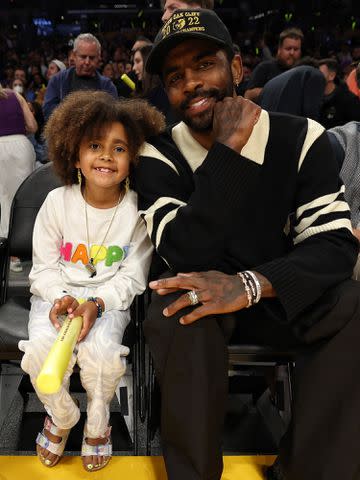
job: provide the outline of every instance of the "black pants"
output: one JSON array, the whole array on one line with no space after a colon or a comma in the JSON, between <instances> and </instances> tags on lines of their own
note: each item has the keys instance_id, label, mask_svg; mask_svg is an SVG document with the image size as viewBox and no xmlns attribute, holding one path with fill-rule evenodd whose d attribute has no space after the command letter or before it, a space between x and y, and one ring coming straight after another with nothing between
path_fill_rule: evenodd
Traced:
<instances>
[{"instance_id":1,"label":"black pants","mask_svg":"<svg viewBox=\"0 0 360 480\"><path fill-rule=\"evenodd\" d=\"M243 330L247 342L251 340L267 344L299 345L302 349L302 359L296 370L292 422L280 445L280 460L288 480L355 480L360 463L360 282L347 281L323 296L318 308L305 315L301 324L303 328L297 331L295 336L288 326L273 323L268 319L235 326L240 338ZM177 297L178 293L159 297L155 292L144 325L147 341L154 360L155 369L161 392L161 434L166 467L169 480L219 480L223 469L221 443L227 392L227 344L229 333L227 326L232 325L233 316L208 317L186 326L181 325L178 320L184 312L169 319L162 315L162 309Z\"/></svg>"}]
</instances>

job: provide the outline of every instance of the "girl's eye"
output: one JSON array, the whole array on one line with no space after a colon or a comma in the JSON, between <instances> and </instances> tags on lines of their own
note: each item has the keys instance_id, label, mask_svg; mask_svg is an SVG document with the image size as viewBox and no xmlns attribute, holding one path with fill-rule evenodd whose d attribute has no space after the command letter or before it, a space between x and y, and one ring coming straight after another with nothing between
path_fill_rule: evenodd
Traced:
<instances>
[{"instance_id":1,"label":"girl's eye","mask_svg":"<svg viewBox=\"0 0 360 480\"><path fill-rule=\"evenodd\" d=\"M95 151L99 149L100 147L100 145L96 143L91 143L89 146L90 149Z\"/></svg>"},{"instance_id":2,"label":"girl's eye","mask_svg":"<svg viewBox=\"0 0 360 480\"><path fill-rule=\"evenodd\" d=\"M114 147L116 148L114 149L116 153L121 153L125 151L123 147L119 146L116 146L118 147Z\"/></svg>"}]
</instances>

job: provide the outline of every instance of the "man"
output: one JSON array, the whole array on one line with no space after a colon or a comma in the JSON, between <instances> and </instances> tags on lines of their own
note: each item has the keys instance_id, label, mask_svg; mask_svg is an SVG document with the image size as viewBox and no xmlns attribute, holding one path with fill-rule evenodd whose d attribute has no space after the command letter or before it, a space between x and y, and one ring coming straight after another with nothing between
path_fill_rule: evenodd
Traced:
<instances>
[{"instance_id":1,"label":"man","mask_svg":"<svg viewBox=\"0 0 360 480\"><path fill-rule=\"evenodd\" d=\"M50 79L46 91L43 109L46 121L54 109L70 92L78 90L99 90L106 91L117 99L117 92L115 87L111 80L101 75L97 71L101 55L101 46L96 37L89 33L85 33L79 35L74 42L74 66L61 72Z\"/></svg>"},{"instance_id":2,"label":"man","mask_svg":"<svg viewBox=\"0 0 360 480\"><path fill-rule=\"evenodd\" d=\"M318 68L318 61L309 57L304 57L297 66L279 75L267 82L263 89L259 103L261 107L269 111L286 113L310 118L314 120L319 121L320 110L323 99L325 85L325 81L324 77Z\"/></svg>"},{"instance_id":3,"label":"man","mask_svg":"<svg viewBox=\"0 0 360 480\"><path fill-rule=\"evenodd\" d=\"M162 21L165 23L171 16L175 10L179 9L192 8L190 9L199 8L209 9L213 10L214 6L214 0L160 0L161 6L163 12Z\"/></svg>"},{"instance_id":4,"label":"man","mask_svg":"<svg viewBox=\"0 0 360 480\"><path fill-rule=\"evenodd\" d=\"M161 74L171 105L181 118L181 122L143 148L136 174L139 207L158 255L152 267L153 278L163 277L149 284L155 290L144 326L161 391L161 431L163 451L169 480L219 480L222 472L221 436L227 395L227 342L230 336L237 340L290 347L311 345L309 355L297 367L292 423L281 445L280 464L287 480L352 480L359 466L358 454L359 432L357 419L360 396L353 379L360 363L359 338L359 287L350 278L359 247L351 231L348 206L345 201L336 163L326 134L319 124L304 118L270 114L251 102L235 95L235 85L242 80L241 60L234 53L230 35L221 20L210 10L177 10L157 35L146 66L148 73Z\"/></svg>"},{"instance_id":5,"label":"man","mask_svg":"<svg viewBox=\"0 0 360 480\"><path fill-rule=\"evenodd\" d=\"M19 79L24 83L22 84L27 85L27 77L25 69L21 67L16 67L14 74L14 79Z\"/></svg>"},{"instance_id":6,"label":"man","mask_svg":"<svg viewBox=\"0 0 360 480\"><path fill-rule=\"evenodd\" d=\"M351 121L360 121L360 99L349 90L346 84L342 83L339 83L338 76L339 67L337 61L331 58L319 60L319 68L324 76L326 82L324 94L324 100L321 108L319 121L326 129L343 125Z\"/></svg>"},{"instance_id":7,"label":"man","mask_svg":"<svg viewBox=\"0 0 360 480\"><path fill-rule=\"evenodd\" d=\"M300 58L301 56L301 47L303 39L303 34L301 30L297 28L289 28L280 33L279 42L276 59L262 62L255 68L250 79L244 97L256 102L258 101L264 86L268 81L280 74L293 67Z\"/></svg>"}]
</instances>

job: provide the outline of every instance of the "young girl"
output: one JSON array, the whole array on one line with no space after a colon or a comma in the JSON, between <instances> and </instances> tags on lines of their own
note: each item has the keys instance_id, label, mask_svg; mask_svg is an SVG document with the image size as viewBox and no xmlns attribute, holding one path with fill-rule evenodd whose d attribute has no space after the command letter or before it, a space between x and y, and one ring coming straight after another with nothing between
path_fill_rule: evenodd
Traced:
<instances>
[{"instance_id":1,"label":"young girl","mask_svg":"<svg viewBox=\"0 0 360 480\"><path fill-rule=\"evenodd\" d=\"M152 249L143 221L138 217L136 193L128 189L128 177L138 151L146 137L159 133L164 127L163 116L143 101L115 101L108 93L81 91L70 94L53 113L45 128L50 159L65 185L50 192L39 212L34 228L33 245L33 265L30 275L32 297L29 325L29 340L20 342L19 347L25 352L21 366L30 376L35 389L47 412L43 430L37 437L37 452L42 464L53 467L62 455L70 430L80 419L80 409L68 392L69 379L76 361L80 368L80 376L88 398L87 415L81 452L84 468L89 472L105 467L112 454L109 421L109 405L121 377L125 371L128 348L121 344L124 331L130 320L129 308L136 294L144 292ZM51 395L45 395L36 390L35 381L60 328L61 316L65 314L83 317L83 325L60 391ZM77 299L81 297L88 300L80 306Z\"/></svg>"}]
</instances>

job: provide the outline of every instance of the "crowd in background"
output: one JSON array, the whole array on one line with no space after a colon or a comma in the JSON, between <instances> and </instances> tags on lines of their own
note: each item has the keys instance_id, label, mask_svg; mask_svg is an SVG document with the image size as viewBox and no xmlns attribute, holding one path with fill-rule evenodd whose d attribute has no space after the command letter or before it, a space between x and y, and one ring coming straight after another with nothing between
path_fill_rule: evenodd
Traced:
<instances>
[{"instance_id":1,"label":"crowd in background","mask_svg":"<svg viewBox=\"0 0 360 480\"><path fill-rule=\"evenodd\" d=\"M79 44L78 38L53 36L44 37L33 35L27 42L21 34L13 30L0 29L0 84L3 90L12 91L24 98L37 123L37 129L26 132L36 154L36 167L48 161L46 146L42 134L45 123L53 110L70 91L81 89L101 89L121 98L134 97L144 98L164 114L168 125L176 121L159 77L145 73L145 64L152 47L157 28L152 27L147 30L136 29L113 32L98 32L94 35L87 34ZM300 115L319 121L327 129L355 121L360 121L360 31L352 29L323 28L315 32L311 29L306 31L286 24L281 32L238 31L232 32L235 50L242 58L243 78L236 87L237 93L254 101L267 110ZM89 64L84 66L86 56ZM85 50L79 48L80 43Z\"/></svg>"},{"instance_id":2,"label":"crowd in background","mask_svg":"<svg viewBox=\"0 0 360 480\"><path fill-rule=\"evenodd\" d=\"M73 65L73 38L57 37L36 37L25 47L20 34L5 32L0 32L0 81L3 87L16 88L30 102L36 101L42 105L44 98L44 91L51 76L63 69ZM138 84L139 78L139 73L134 64L134 45L137 49L136 39L144 40L139 46L150 44L154 38L155 33L154 29L146 30L135 29L131 32L104 32L95 34L102 46L101 57L98 67L100 73L112 80L121 96L129 95L120 79L123 73L129 74ZM337 31L329 27L329 31L323 30L315 35L314 32L305 32L303 44L302 54L319 59L332 58L336 60L338 65L338 81L345 80L360 61L360 33L355 31ZM233 32L234 43L238 45L241 52L244 69L244 80L247 80L258 63L272 58L276 55L279 31L260 34L256 32L239 32Z\"/></svg>"}]
</instances>

